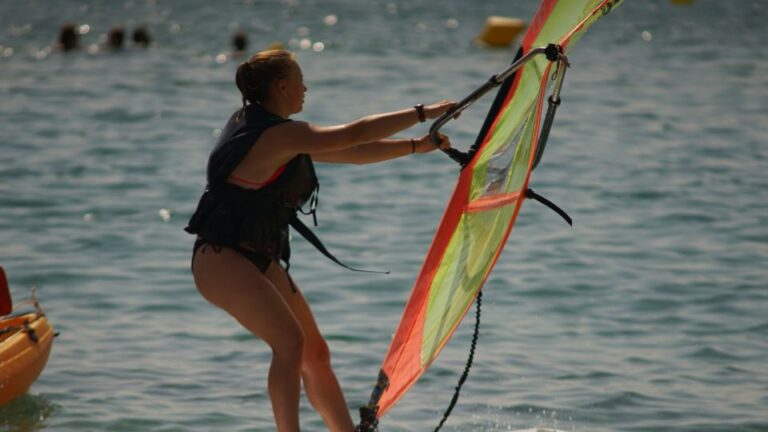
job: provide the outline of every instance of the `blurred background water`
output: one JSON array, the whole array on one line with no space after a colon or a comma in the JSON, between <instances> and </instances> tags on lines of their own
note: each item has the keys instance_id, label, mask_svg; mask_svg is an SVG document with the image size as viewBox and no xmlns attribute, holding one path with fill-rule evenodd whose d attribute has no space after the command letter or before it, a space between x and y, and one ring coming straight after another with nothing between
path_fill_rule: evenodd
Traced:
<instances>
[{"instance_id":1,"label":"blurred background water","mask_svg":"<svg viewBox=\"0 0 768 432\"><path fill-rule=\"evenodd\" d=\"M238 60L231 55L230 38L236 29L247 32L252 53L277 40L298 53L309 89L302 119L322 124L344 123L366 114L464 96L511 62L515 49L486 50L472 43L489 14L531 18L537 1L315 0L262 1L134 0L109 2L90 0L0 0L0 262L8 273L14 298L21 299L33 285L58 332L48 367L26 397L0 409L0 430L113 431L274 430L266 385L269 350L197 294L188 268L192 238L182 231L204 186L205 160L218 132L240 101L232 78ZM540 426L572 431L768 431L768 162L768 50L768 4L757 0L699 0L684 8L663 0L630 1L596 24L570 53L572 63L545 159L531 179L534 187L567 209L576 221L572 230L542 206L526 205L486 288L480 342L473 370L445 430L497 431ZM350 273L330 263L299 238L295 240L292 273L308 298L332 350L334 364L352 411L367 399L390 338L454 184L458 167L440 153L366 166L319 165L322 188L318 233L339 256L355 265L393 271L387 276ZM471 329L469 318L425 377L382 422L383 431L433 430L447 404L466 359ZM100 47L115 24L130 31L145 24L155 41L147 50L129 47L116 54ZM445 128L458 148L471 144L491 100L490 96ZM63 22L74 22L81 33L81 50L66 54L49 50ZM302 401L302 425L307 430L324 430L321 419ZM419 126L401 136L422 135L427 126Z\"/></svg>"}]
</instances>

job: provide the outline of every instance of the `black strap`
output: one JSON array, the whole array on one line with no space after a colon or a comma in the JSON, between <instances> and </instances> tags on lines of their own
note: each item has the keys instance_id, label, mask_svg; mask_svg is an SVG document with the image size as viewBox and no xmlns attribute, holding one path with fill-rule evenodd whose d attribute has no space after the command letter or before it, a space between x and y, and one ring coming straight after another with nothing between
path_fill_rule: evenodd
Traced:
<instances>
[{"instance_id":1,"label":"black strap","mask_svg":"<svg viewBox=\"0 0 768 432\"><path fill-rule=\"evenodd\" d=\"M320 187L318 182L315 187L312 193L309 200L309 210L305 211L301 208L298 209L298 211L305 215L311 215L313 218L313 222L314 226L318 226L317 217L317 206L319 202L319 189Z\"/></svg>"},{"instance_id":2,"label":"black strap","mask_svg":"<svg viewBox=\"0 0 768 432\"><path fill-rule=\"evenodd\" d=\"M535 192L530 188L526 192L526 198L531 198L546 206L555 212L559 215L571 226L573 226L572 220L570 216L563 210L552 202L540 195Z\"/></svg>"},{"instance_id":3,"label":"black strap","mask_svg":"<svg viewBox=\"0 0 768 432\"><path fill-rule=\"evenodd\" d=\"M328 258L343 267L353 271L359 272L383 274L389 274L389 271L375 271L359 269L354 268L347 265L338 260L334 255L330 253L320 240L298 217L294 216L290 221L290 226L292 227L319 251Z\"/></svg>"}]
</instances>

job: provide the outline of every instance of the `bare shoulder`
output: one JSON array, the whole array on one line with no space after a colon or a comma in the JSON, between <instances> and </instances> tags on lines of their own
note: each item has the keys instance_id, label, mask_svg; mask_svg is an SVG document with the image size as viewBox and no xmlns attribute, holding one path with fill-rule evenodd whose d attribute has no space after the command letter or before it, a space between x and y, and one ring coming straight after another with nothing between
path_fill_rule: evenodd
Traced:
<instances>
[{"instance_id":1,"label":"bare shoulder","mask_svg":"<svg viewBox=\"0 0 768 432\"><path fill-rule=\"evenodd\" d=\"M308 137L311 136L311 129L310 124L302 121L288 121L283 123L273 126L264 131L258 139L255 146L267 149L271 152L283 154L285 156L294 156L301 153L301 149L295 143L306 142Z\"/></svg>"}]
</instances>

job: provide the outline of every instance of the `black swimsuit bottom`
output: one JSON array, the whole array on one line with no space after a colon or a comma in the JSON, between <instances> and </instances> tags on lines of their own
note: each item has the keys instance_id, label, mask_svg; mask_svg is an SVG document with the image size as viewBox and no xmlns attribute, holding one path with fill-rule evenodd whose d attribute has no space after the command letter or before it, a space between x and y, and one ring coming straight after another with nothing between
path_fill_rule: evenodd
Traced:
<instances>
[{"instance_id":1,"label":"black swimsuit bottom","mask_svg":"<svg viewBox=\"0 0 768 432\"><path fill-rule=\"evenodd\" d=\"M265 274L270 264L276 261L265 254L264 253L251 250L240 247L230 247L235 251L243 256L256 266L263 274ZM193 263L196 254L200 248L206 245L209 245L216 249L220 250L221 246L213 244L204 239L197 239L195 242L193 247L192 262Z\"/></svg>"}]
</instances>

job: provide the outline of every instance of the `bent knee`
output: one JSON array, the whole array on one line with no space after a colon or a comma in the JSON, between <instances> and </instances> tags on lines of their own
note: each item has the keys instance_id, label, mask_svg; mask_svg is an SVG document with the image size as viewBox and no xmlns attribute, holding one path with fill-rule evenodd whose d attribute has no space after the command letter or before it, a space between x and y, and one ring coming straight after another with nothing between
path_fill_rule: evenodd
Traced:
<instances>
[{"instance_id":1,"label":"bent knee","mask_svg":"<svg viewBox=\"0 0 768 432\"><path fill-rule=\"evenodd\" d=\"M299 362L303 361L305 346L305 338L303 333L297 325L296 329L287 332L279 338L279 340L270 344L274 356L280 357L284 361Z\"/></svg>"},{"instance_id":2,"label":"bent knee","mask_svg":"<svg viewBox=\"0 0 768 432\"><path fill-rule=\"evenodd\" d=\"M309 343L304 347L303 362L303 368L309 370L320 368L325 368L330 367L331 357L329 348L325 340L322 339Z\"/></svg>"}]
</instances>

